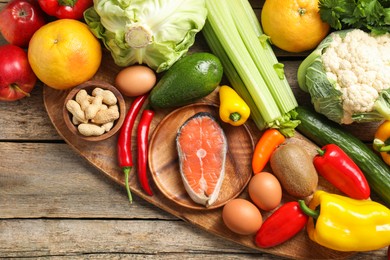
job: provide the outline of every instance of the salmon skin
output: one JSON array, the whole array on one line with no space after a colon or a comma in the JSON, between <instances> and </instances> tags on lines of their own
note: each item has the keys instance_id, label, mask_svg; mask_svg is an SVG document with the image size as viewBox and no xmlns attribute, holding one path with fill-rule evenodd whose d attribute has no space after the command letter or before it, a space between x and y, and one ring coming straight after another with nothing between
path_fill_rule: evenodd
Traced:
<instances>
[{"instance_id":1,"label":"salmon skin","mask_svg":"<svg viewBox=\"0 0 390 260\"><path fill-rule=\"evenodd\" d=\"M207 207L212 205L217 200L225 174L225 165L227 149L227 139L223 130L220 125L210 113L206 112L199 112L185 121L178 131L176 138L176 145L178 153L181 177L185 188L192 200Z\"/></svg>"}]
</instances>

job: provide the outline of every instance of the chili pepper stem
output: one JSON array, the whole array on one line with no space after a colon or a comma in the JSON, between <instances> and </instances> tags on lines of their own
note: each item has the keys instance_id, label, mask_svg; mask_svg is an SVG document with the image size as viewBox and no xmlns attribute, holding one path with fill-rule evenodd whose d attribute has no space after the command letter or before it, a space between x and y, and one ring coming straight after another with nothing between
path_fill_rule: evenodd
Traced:
<instances>
[{"instance_id":1,"label":"chili pepper stem","mask_svg":"<svg viewBox=\"0 0 390 260\"><path fill-rule=\"evenodd\" d=\"M237 112L234 112L230 114L229 118L234 122L236 122L240 120L241 119L241 115Z\"/></svg>"},{"instance_id":2,"label":"chili pepper stem","mask_svg":"<svg viewBox=\"0 0 390 260\"><path fill-rule=\"evenodd\" d=\"M125 186L128 194L129 202L132 203L132 196L129 185L129 174L131 170L131 167L125 167L124 166L123 171L125 175Z\"/></svg>"},{"instance_id":3,"label":"chili pepper stem","mask_svg":"<svg viewBox=\"0 0 390 260\"><path fill-rule=\"evenodd\" d=\"M317 210L313 210L309 208L306 204L304 200L299 200L298 202L301 209L305 214L316 219L319 217L319 211Z\"/></svg>"}]
</instances>

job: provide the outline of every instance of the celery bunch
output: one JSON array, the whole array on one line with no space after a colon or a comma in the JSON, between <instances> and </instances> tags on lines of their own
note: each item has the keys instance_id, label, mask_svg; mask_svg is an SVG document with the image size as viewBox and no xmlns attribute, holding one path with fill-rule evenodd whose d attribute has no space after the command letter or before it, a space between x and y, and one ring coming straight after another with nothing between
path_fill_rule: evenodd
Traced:
<instances>
[{"instance_id":1,"label":"celery bunch","mask_svg":"<svg viewBox=\"0 0 390 260\"><path fill-rule=\"evenodd\" d=\"M206 6L208 15L206 23L202 31L207 42L213 53L219 57L224 67L225 74L231 85L237 92L247 103L251 109L251 117L261 131L266 128L277 128L286 136L293 136L295 127L299 124L299 121L291 120L291 116L298 104L288 82L284 75L283 64L279 63L266 37L263 33L259 22L248 0L206 0Z\"/></svg>"}]
</instances>

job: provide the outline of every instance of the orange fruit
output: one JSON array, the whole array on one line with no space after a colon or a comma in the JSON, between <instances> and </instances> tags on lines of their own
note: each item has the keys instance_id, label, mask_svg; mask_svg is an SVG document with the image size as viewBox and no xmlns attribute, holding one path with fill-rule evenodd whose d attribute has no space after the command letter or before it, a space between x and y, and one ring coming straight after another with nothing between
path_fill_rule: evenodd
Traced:
<instances>
[{"instance_id":1,"label":"orange fruit","mask_svg":"<svg viewBox=\"0 0 390 260\"><path fill-rule=\"evenodd\" d=\"M330 28L329 24L322 21L319 14L318 0L266 0L261 11L261 22L264 33L268 35L272 44L283 50L291 52L301 52L313 49L325 38L328 33Z\"/></svg>"},{"instance_id":2,"label":"orange fruit","mask_svg":"<svg viewBox=\"0 0 390 260\"><path fill-rule=\"evenodd\" d=\"M70 19L61 19L48 23L35 32L29 43L28 50L28 56L29 62L36 76L46 85L53 88L62 90L71 88L84 82L92 78L97 71L100 65L102 57L102 49L100 43L90 30L86 24L76 20Z\"/></svg>"}]
</instances>

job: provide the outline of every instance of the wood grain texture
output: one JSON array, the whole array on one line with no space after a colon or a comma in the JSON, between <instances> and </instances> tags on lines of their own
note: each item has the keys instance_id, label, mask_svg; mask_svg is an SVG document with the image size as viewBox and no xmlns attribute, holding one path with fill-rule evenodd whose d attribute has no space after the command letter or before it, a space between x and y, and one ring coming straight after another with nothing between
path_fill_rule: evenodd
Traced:
<instances>
[{"instance_id":1,"label":"wood grain texture","mask_svg":"<svg viewBox=\"0 0 390 260\"><path fill-rule=\"evenodd\" d=\"M245 247L202 230L153 205L135 194L133 204L129 207L126 193L122 186L105 175L68 146L51 123L43 103L43 86L39 83L29 97L12 103L0 102L0 259L129 259L280 259L285 258ZM274 49L286 67L286 75L300 103L309 103L308 96L297 88L295 73L303 54L291 54ZM356 127L352 126L350 130L363 140L371 140L374 126L369 125ZM386 259L386 249L356 254L350 259ZM208 50L200 34L197 38L197 44L191 51ZM250 1L255 8L260 8L264 1ZM9 0L0 0L1 10ZM0 45L6 44L5 40L0 35ZM256 9L256 13L260 16L260 10ZM111 73L117 70L113 67Z\"/></svg>"},{"instance_id":2,"label":"wood grain texture","mask_svg":"<svg viewBox=\"0 0 390 260\"><path fill-rule=\"evenodd\" d=\"M51 257L65 259L117 259L130 258L141 259L155 257L163 259L175 259L180 258L191 259L285 259L250 249L210 234L176 218L170 214L158 209L135 195L133 205L129 207L124 189L119 185L111 181L75 153L70 150L66 144L46 143L25 143L1 142L0 147L2 157L0 165L0 257L8 258L15 257ZM91 227L87 233L97 234L100 230L95 230L103 222L112 228L104 231L104 236L100 235L100 241L87 241L84 227ZM357 254L352 259L385 259L385 250ZM155 230L156 221L161 228ZM143 246L138 238L142 237ZM48 240L48 236L56 238ZM145 230L150 230L147 235Z\"/></svg>"}]
</instances>

